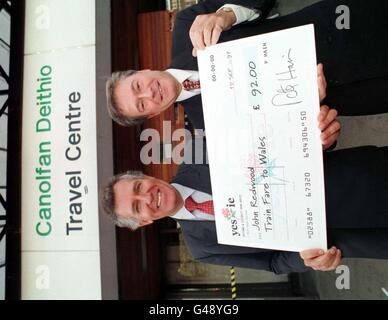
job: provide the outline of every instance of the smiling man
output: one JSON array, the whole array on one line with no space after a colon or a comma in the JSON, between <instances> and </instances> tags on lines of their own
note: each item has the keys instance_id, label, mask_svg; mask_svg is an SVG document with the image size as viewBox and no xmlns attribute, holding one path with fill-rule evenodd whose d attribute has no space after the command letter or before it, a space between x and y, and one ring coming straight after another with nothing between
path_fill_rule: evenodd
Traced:
<instances>
[{"instance_id":1,"label":"smiling man","mask_svg":"<svg viewBox=\"0 0 388 320\"><path fill-rule=\"evenodd\" d=\"M183 86L194 85L185 83L185 81L194 71L190 73L186 71L173 69L163 71L152 71L150 70L115 72L107 83L108 110L112 118L121 125L128 126L134 125L140 123L145 119L153 117L166 109L175 101L181 101L195 96L199 94L199 89L186 90ZM327 105L321 106L318 119L321 132L322 144L324 150L328 149L333 146L339 135L341 126L337 120L337 109L330 109ZM317 65L317 73L319 96L321 102L325 99L327 83L325 78L322 64Z\"/></svg>"},{"instance_id":2,"label":"smiling man","mask_svg":"<svg viewBox=\"0 0 388 320\"><path fill-rule=\"evenodd\" d=\"M112 116L119 121L123 121L126 126L126 120L131 118L140 119L150 118L158 114L166 109L170 106L177 100L178 96L182 89L180 84L170 73L162 71L141 70L137 72L126 72L114 74L111 81L117 85L109 87L112 91L109 95L115 97L108 103L114 105Z\"/></svg>"},{"instance_id":3,"label":"smiling man","mask_svg":"<svg viewBox=\"0 0 388 320\"><path fill-rule=\"evenodd\" d=\"M181 196L177 190L169 184L159 179L144 175L138 172L132 172L117 176L112 183L113 184L112 193L113 197L115 212L117 216L117 221L126 225L131 221L131 225L141 227L150 224L155 220L174 215L183 205L183 201Z\"/></svg>"},{"instance_id":4,"label":"smiling man","mask_svg":"<svg viewBox=\"0 0 388 320\"><path fill-rule=\"evenodd\" d=\"M324 64L329 88L325 103L337 109L340 115L348 116L377 114L387 112L388 102L388 65L386 61L388 47L383 40L388 26L386 15L388 11L388 2L376 0L329 0L321 1L294 13L273 19L266 19L275 2L274 0L232 0L228 1L206 0L177 13L173 31L171 68L164 71L155 71L145 70L138 72L132 70L116 73L107 82L107 104L110 115L119 124L128 126L141 123L145 119L152 117L162 112L176 101L182 104L187 115L196 129L204 129L204 124L200 88L192 87L183 89L183 81L188 80L194 82L199 81L196 51L209 45L312 23L315 29L317 56L317 61ZM339 17L336 9L340 6L347 6L350 11L350 29L336 29L336 22ZM143 87L133 87L131 77L145 78Z\"/></svg>"},{"instance_id":5,"label":"smiling man","mask_svg":"<svg viewBox=\"0 0 388 320\"><path fill-rule=\"evenodd\" d=\"M212 191L209 168L207 164L182 164L171 184L138 172L129 172L113 177L101 191L101 200L106 212L117 226L133 229L148 225L161 218L170 217L179 222L186 244L194 259L208 263L266 270L276 273L303 272L311 269L325 271L335 270L343 257L356 258L388 259L388 251L385 246L388 241L388 205L385 192L388 188L388 147L361 147L324 153L324 162L328 244L330 249L325 252L318 249L307 250L299 253L218 244L212 200Z\"/></svg>"},{"instance_id":6,"label":"smiling man","mask_svg":"<svg viewBox=\"0 0 388 320\"><path fill-rule=\"evenodd\" d=\"M182 84L187 80L197 81L199 79L198 72L198 67L191 68L173 67L174 62L171 69L163 71L159 71L143 70L139 72L131 70L113 73L106 86L108 112L113 119L120 124L125 126L136 125L147 119L159 114L175 102L185 102L189 101L194 97L199 97L200 90L197 88L186 87ZM266 18L266 17L274 5L275 0L231 0L227 1L213 0L208 0L198 5L201 9L209 13L215 13L225 23L220 30L217 25L213 30L219 30L218 36L223 30L229 29L234 25L243 25L250 22L255 23ZM187 56L185 51L190 49L190 61L193 47L189 43L188 46L178 50L177 54L182 53L185 60ZM137 77L144 80L144 85L137 87L132 85L133 79L129 79ZM191 119L195 127L199 129L204 127L202 118L197 124L196 119ZM182 13L179 11L177 20L178 22ZM218 37L216 31L213 36L214 40ZM189 30L184 36L189 39ZM173 52L173 56L177 55Z\"/></svg>"}]
</instances>

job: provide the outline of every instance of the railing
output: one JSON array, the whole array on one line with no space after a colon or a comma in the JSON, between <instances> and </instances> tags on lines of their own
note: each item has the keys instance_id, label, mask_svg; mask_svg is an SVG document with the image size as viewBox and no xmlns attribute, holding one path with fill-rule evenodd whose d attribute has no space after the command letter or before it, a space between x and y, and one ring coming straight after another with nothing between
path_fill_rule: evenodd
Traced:
<instances>
[{"instance_id":1,"label":"railing","mask_svg":"<svg viewBox=\"0 0 388 320\"><path fill-rule=\"evenodd\" d=\"M7 130L8 119L9 87L9 77L8 70L10 55L10 36L9 32L10 28L10 16L11 6L9 1L4 0L0 0L0 71L0 123L1 127L0 154L0 171L1 169L0 178L1 176L0 185L0 263L1 277L4 277L4 278L0 279L0 296L4 297L5 290L5 272L6 264L5 247L5 237L7 229L6 220L7 206L6 195L7 191L6 174L7 165L6 161L7 157L7 134L3 135Z\"/></svg>"},{"instance_id":2,"label":"railing","mask_svg":"<svg viewBox=\"0 0 388 320\"><path fill-rule=\"evenodd\" d=\"M6 94L7 98L2 106L0 102L0 119L7 116L7 122L0 121L7 124L7 129L6 146L1 146L4 150L0 151L6 153L6 180L0 182L3 187L0 191L2 195L0 202L0 206L5 208L5 214L0 221L0 225L2 225L0 237L2 244L6 236L5 257L5 261L0 261L1 268L5 268L5 299L20 299L21 279L21 254L20 245L21 237L20 233L21 215L21 150L22 104L23 82L23 54L24 32L24 14L25 0L0 0L0 12L6 13L6 19L10 26L7 32L10 32L9 41L5 41L4 36L0 44L1 47L5 46L9 52L9 63L3 64L0 73L0 79L1 83L6 83L6 87L1 87L1 95ZM5 35L3 26L0 30L0 34ZM4 189L7 192L5 197ZM9 66L9 69L4 65Z\"/></svg>"}]
</instances>

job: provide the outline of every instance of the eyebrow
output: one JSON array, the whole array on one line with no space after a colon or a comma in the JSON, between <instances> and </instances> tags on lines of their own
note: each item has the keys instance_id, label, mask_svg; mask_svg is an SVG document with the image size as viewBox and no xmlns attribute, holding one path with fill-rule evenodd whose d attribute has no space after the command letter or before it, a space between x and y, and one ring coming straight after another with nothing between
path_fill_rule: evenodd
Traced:
<instances>
[{"instance_id":1,"label":"eyebrow","mask_svg":"<svg viewBox=\"0 0 388 320\"><path fill-rule=\"evenodd\" d=\"M139 101L139 99L136 99L136 101L135 105L138 112L141 113ZM136 90L134 86L134 82L137 80L133 79L131 83L131 88L132 92L135 92Z\"/></svg>"},{"instance_id":2,"label":"eyebrow","mask_svg":"<svg viewBox=\"0 0 388 320\"><path fill-rule=\"evenodd\" d=\"M132 201L132 211L133 213L137 213L136 207L135 205L135 201ZM133 185L133 190L132 190L134 194L136 194L136 190L137 182L136 180Z\"/></svg>"},{"instance_id":3,"label":"eyebrow","mask_svg":"<svg viewBox=\"0 0 388 320\"><path fill-rule=\"evenodd\" d=\"M135 80L134 78L131 82L131 87L132 91L136 91L135 90L134 84Z\"/></svg>"}]
</instances>

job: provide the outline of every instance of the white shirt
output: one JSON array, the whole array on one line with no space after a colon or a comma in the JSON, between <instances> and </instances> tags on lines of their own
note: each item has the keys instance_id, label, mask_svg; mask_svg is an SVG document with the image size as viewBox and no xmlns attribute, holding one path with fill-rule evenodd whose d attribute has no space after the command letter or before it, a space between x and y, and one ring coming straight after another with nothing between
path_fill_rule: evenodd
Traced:
<instances>
[{"instance_id":1,"label":"white shirt","mask_svg":"<svg viewBox=\"0 0 388 320\"><path fill-rule=\"evenodd\" d=\"M226 4L219 9L219 10L224 7L231 8L233 11L236 17L236 22L232 25L234 26L241 23L246 21L250 21L254 20L260 16L260 13L253 9L250 9L242 6L231 4Z\"/></svg>"},{"instance_id":2,"label":"white shirt","mask_svg":"<svg viewBox=\"0 0 388 320\"><path fill-rule=\"evenodd\" d=\"M199 79L199 71L189 70L171 69L167 69L166 72L170 73L179 83L183 83L186 79L193 81L198 81ZM182 87L182 89L179 95L176 100L177 102L185 100L190 98L201 93L200 89L196 89L188 91L186 90Z\"/></svg>"},{"instance_id":3,"label":"white shirt","mask_svg":"<svg viewBox=\"0 0 388 320\"><path fill-rule=\"evenodd\" d=\"M170 184L175 188L176 188L180 195L181 195L184 202L190 195L194 201L199 203L207 201L212 200L212 195L199 191L190 188L176 183ZM215 221L214 215L208 214L198 210L194 210L191 214L184 206L174 215L170 217L185 220L208 220Z\"/></svg>"}]
</instances>

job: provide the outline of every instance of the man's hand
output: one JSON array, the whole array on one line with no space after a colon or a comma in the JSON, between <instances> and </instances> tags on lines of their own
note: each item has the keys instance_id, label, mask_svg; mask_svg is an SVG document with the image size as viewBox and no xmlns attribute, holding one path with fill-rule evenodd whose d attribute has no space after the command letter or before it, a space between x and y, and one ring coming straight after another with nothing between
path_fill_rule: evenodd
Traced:
<instances>
[{"instance_id":1,"label":"man's hand","mask_svg":"<svg viewBox=\"0 0 388 320\"><path fill-rule=\"evenodd\" d=\"M220 11L214 13L202 15L198 15L195 19L190 29L189 33L191 41L193 45L193 50L192 52L193 56L197 56L197 49L203 49L207 46L213 45L217 43L219 39L221 32L224 31L229 30L236 21L236 17L233 11L226 12L224 11Z\"/></svg>"},{"instance_id":2,"label":"man's hand","mask_svg":"<svg viewBox=\"0 0 388 320\"><path fill-rule=\"evenodd\" d=\"M323 150L327 149L334 144L340 134L341 126L340 122L336 119L338 112L334 109L329 109L329 106L323 105L320 110L319 117L318 115L319 128L322 132L320 136L322 142Z\"/></svg>"},{"instance_id":3,"label":"man's hand","mask_svg":"<svg viewBox=\"0 0 388 320\"><path fill-rule=\"evenodd\" d=\"M326 81L323 69L323 63L322 65L321 63L317 65L317 76L319 95L319 97L321 104L324 99L325 99L326 95L327 82Z\"/></svg>"},{"instance_id":4,"label":"man's hand","mask_svg":"<svg viewBox=\"0 0 388 320\"><path fill-rule=\"evenodd\" d=\"M336 269L339 264L341 260L342 255L340 250L335 247L331 247L328 251L324 252L323 250L317 249L313 249L307 250L300 252L300 255L303 260L305 265L317 271L331 271Z\"/></svg>"}]
</instances>

